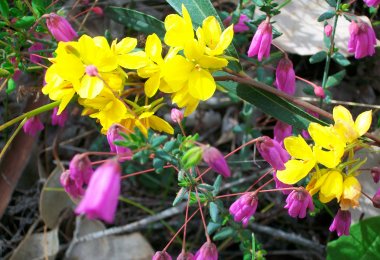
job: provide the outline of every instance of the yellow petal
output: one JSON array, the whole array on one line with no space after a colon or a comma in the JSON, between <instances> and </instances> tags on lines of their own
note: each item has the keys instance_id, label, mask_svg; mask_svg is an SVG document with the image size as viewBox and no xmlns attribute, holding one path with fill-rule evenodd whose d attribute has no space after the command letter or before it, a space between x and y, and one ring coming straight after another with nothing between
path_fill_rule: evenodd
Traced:
<instances>
[{"instance_id":1,"label":"yellow petal","mask_svg":"<svg viewBox=\"0 0 380 260\"><path fill-rule=\"evenodd\" d=\"M146 56L146 53L142 51L135 51L137 52L133 52L126 54L118 55L117 60L118 63L121 67L129 69L138 69L143 67L147 65L148 64L148 60Z\"/></svg>"},{"instance_id":2,"label":"yellow petal","mask_svg":"<svg viewBox=\"0 0 380 260\"><path fill-rule=\"evenodd\" d=\"M167 133L169 134L173 134L174 132L174 130L170 124L164 120L154 115L148 118L149 122L151 128L157 131L162 132L162 131Z\"/></svg>"},{"instance_id":3,"label":"yellow petal","mask_svg":"<svg viewBox=\"0 0 380 260\"><path fill-rule=\"evenodd\" d=\"M335 106L333 110L333 117L335 122L336 122L340 120L344 121L350 124L350 125L354 125L354 122L351 113L344 107L340 105L336 106Z\"/></svg>"},{"instance_id":4,"label":"yellow petal","mask_svg":"<svg viewBox=\"0 0 380 260\"><path fill-rule=\"evenodd\" d=\"M203 55L202 56L198 58L197 62L202 68L209 69L220 69L227 66L228 64L228 60L224 58L215 57L211 56Z\"/></svg>"},{"instance_id":5,"label":"yellow petal","mask_svg":"<svg viewBox=\"0 0 380 260\"><path fill-rule=\"evenodd\" d=\"M93 77L86 75L82 78L81 82L80 87L79 89L75 89L81 98L87 98L91 99L96 97L102 90L104 86L104 85L103 81L97 77Z\"/></svg>"},{"instance_id":6,"label":"yellow petal","mask_svg":"<svg viewBox=\"0 0 380 260\"><path fill-rule=\"evenodd\" d=\"M145 95L146 93L147 97L151 97L155 95L160 85L160 73L155 73L145 82L144 87Z\"/></svg>"},{"instance_id":7,"label":"yellow petal","mask_svg":"<svg viewBox=\"0 0 380 260\"><path fill-rule=\"evenodd\" d=\"M315 161L312 160L307 162L302 161L298 160L289 160L289 161L285 163L286 170L278 171L276 173L277 178L282 182L286 184L294 184L301 180L302 179L307 176L307 175L315 165Z\"/></svg>"},{"instance_id":8,"label":"yellow petal","mask_svg":"<svg viewBox=\"0 0 380 260\"><path fill-rule=\"evenodd\" d=\"M196 69L196 68L190 73L189 78L188 87L190 95L195 98L203 101L208 99L214 94L216 87L216 85L214 79L210 73L206 70L202 69Z\"/></svg>"},{"instance_id":9,"label":"yellow petal","mask_svg":"<svg viewBox=\"0 0 380 260\"><path fill-rule=\"evenodd\" d=\"M165 35L164 40L166 44L172 47L177 47L184 48L185 44L193 39L194 33L190 16L187 10L183 4L182 11L183 17L175 14L168 15L165 19L164 23L166 31Z\"/></svg>"},{"instance_id":10,"label":"yellow petal","mask_svg":"<svg viewBox=\"0 0 380 260\"><path fill-rule=\"evenodd\" d=\"M210 16L205 19L204 20L202 24L202 29L205 43L206 43L209 48L213 49L216 47L219 42L221 34L221 28L217 20L214 16Z\"/></svg>"},{"instance_id":11,"label":"yellow petal","mask_svg":"<svg viewBox=\"0 0 380 260\"><path fill-rule=\"evenodd\" d=\"M69 54L65 55L62 55L58 57L57 56L56 70L56 71L60 77L66 80L71 81L75 81L79 79L83 76L85 72L85 68L83 63L82 63L80 59L73 55Z\"/></svg>"},{"instance_id":12,"label":"yellow petal","mask_svg":"<svg viewBox=\"0 0 380 260\"><path fill-rule=\"evenodd\" d=\"M115 52L120 55L129 53L130 52L137 46L137 39L128 37L124 37L120 42L116 44L115 48Z\"/></svg>"},{"instance_id":13,"label":"yellow petal","mask_svg":"<svg viewBox=\"0 0 380 260\"><path fill-rule=\"evenodd\" d=\"M231 43L233 39L234 33L233 29L233 25L230 25L229 27L225 29L220 37L219 41L215 49L211 50L209 54L212 55L222 55Z\"/></svg>"},{"instance_id":14,"label":"yellow petal","mask_svg":"<svg viewBox=\"0 0 380 260\"><path fill-rule=\"evenodd\" d=\"M295 137L296 136L291 136L284 139L284 145L289 154L294 157L298 159L306 160L310 160L314 158L314 156L312 150L306 142L301 136Z\"/></svg>"},{"instance_id":15,"label":"yellow petal","mask_svg":"<svg viewBox=\"0 0 380 260\"><path fill-rule=\"evenodd\" d=\"M343 178L341 173L337 171L330 171L327 175L326 179L323 184L320 190L320 200L322 203L326 203L330 201L335 198L339 201L343 191Z\"/></svg>"},{"instance_id":16,"label":"yellow petal","mask_svg":"<svg viewBox=\"0 0 380 260\"><path fill-rule=\"evenodd\" d=\"M160 64L161 63L163 62L162 55L162 46L161 41L156 34L152 34L148 36L147 39L145 47L145 51L149 58L156 63Z\"/></svg>"},{"instance_id":17,"label":"yellow petal","mask_svg":"<svg viewBox=\"0 0 380 260\"><path fill-rule=\"evenodd\" d=\"M362 113L356 118L355 123L355 128L359 135L360 136L364 135L369 129L371 125L372 119L372 111L370 110L371 111L366 111Z\"/></svg>"},{"instance_id":18,"label":"yellow petal","mask_svg":"<svg viewBox=\"0 0 380 260\"><path fill-rule=\"evenodd\" d=\"M344 153L344 149L343 147L339 148L336 150L326 151L319 147L314 147L314 151L315 157L317 160L317 162L323 165L328 168L333 168L337 166L341 161L341 159Z\"/></svg>"},{"instance_id":19,"label":"yellow petal","mask_svg":"<svg viewBox=\"0 0 380 260\"><path fill-rule=\"evenodd\" d=\"M348 210L349 208L353 208L358 206L359 204L359 200L361 193L361 186L358 180L354 177L350 176L350 177L346 178L343 183L343 193L341 197L340 206L342 210Z\"/></svg>"}]
</instances>

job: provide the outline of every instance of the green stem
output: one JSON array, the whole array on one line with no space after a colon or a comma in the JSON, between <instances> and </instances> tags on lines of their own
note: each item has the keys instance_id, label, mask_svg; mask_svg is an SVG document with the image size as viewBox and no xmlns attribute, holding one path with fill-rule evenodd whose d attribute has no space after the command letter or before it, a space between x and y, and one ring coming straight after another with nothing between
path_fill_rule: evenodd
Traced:
<instances>
[{"instance_id":1,"label":"green stem","mask_svg":"<svg viewBox=\"0 0 380 260\"><path fill-rule=\"evenodd\" d=\"M15 137L21 129L27 120L27 118L24 118L22 122L19 125L11 136L8 140L5 145L1 151L0 156L0 160L2 159L6 151L9 147Z\"/></svg>"},{"instance_id":2,"label":"green stem","mask_svg":"<svg viewBox=\"0 0 380 260\"><path fill-rule=\"evenodd\" d=\"M1 131L14 124L26 118L27 119L34 116L50 110L59 105L61 101L56 101L40 107L36 109L32 110L17 117L11 120L0 126L0 131Z\"/></svg>"}]
</instances>

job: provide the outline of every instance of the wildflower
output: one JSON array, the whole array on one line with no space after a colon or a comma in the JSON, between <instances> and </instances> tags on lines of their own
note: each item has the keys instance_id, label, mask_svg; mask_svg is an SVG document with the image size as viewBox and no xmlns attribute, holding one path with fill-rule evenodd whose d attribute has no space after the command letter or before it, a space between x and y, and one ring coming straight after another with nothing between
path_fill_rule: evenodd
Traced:
<instances>
[{"instance_id":1,"label":"wildflower","mask_svg":"<svg viewBox=\"0 0 380 260\"><path fill-rule=\"evenodd\" d=\"M26 120L25 124L23 125L23 129L26 134L33 136L37 135L36 134L44 129L44 126L37 115Z\"/></svg>"},{"instance_id":2,"label":"wildflower","mask_svg":"<svg viewBox=\"0 0 380 260\"><path fill-rule=\"evenodd\" d=\"M223 155L219 150L214 147L207 147L203 149L203 160L216 172L220 174L225 177L230 177L231 173L227 163Z\"/></svg>"},{"instance_id":3,"label":"wildflower","mask_svg":"<svg viewBox=\"0 0 380 260\"><path fill-rule=\"evenodd\" d=\"M373 206L377 208L380 208L380 187L375 194L372 199Z\"/></svg>"},{"instance_id":4,"label":"wildflower","mask_svg":"<svg viewBox=\"0 0 380 260\"><path fill-rule=\"evenodd\" d=\"M282 59L281 59L278 64L276 70L276 84L275 84L278 89L290 95L294 95L296 86L296 81L295 74L291 60L286 57Z\"/></svg>"},{"instance_id":5,"label":"wildflower","mask_svg":"<svg viewBox=\"0 0 380 260\"><path fill-rule=\"evenodd\" d=\"M87 185L89 182L93 174L93 169L90 160L86 154L76 154L72 159L70 162L69 166L70 174L71 178L76 182L78 186L82 186L83 184Z\"/></svg>"},{"instance_id":6,"label":"wildflower","mask_svg":"<svg viewBox=\"0 0 380 260\"><path fill-rule=\"evenodd\" d=\"M62 186L63 186L65 190L70 196L74 198L78 198L84 195L85 191L82 186L77 184L77 182L73 179L71 174L69 170L67 170L63 172L60 177L60 182Z\"/></svg>"},{"instance_id":7,"label":"wildflower","mask_svg":"<svg viewBox=\"0 0 380 260\"><path fill-rule=\"evenodd\" d=\"M276 170L282 170L286 169L284 164L288 161L290 157L288 153L277 141L270 138L266 136L262 136L264 137L260 138L257 144L257 148L261 156Z\"/></svg>"},{"instance_id":8,"label":"wildflower","mask_svg":"<svg viewBox=\"0 0 380 260\"><path fill-rule=\"evenodd\" d=\"M120 156L119 161L121 162L127 159L132 157L132 151L127 147L114 144L114 142L119 140L123 140L123 138L120 134L120 132L124 132L122 130L122 126L118 124L114 124L108 129L107 134L107 138L110 148L111 152L115 152Z\"/></svg>"},{"instance_id":9,"label":"wildflower","mask_svg":"<svg viewBox=\"0 0 380 260\"><path fill-rule=\"evenodd\" d=\"M327 37L330 37L332 33L333 28L332 27L330 24L327 24L324 28L324 32Z\"/></svg>"},{"instance_id":10,"label":"wildflower","mask_svg":"<svg viewBox=\"0 0 380 260\"><path fill-rule=\"evenodd\" d=\"M274 128L274 140L281 144L283 144L284 139L287 137L292 135L292 126L283 122L278 120L275 125Z\"/></svg>"},{"instance_id":11,"label":"wildflower","mask_svg":"<svg viewBox=\"0 0 380 260\"><path fill-rule=\"evenodd\" d=\"M194 257L194 260L217 260L218 258L218 252L215 244L211 242L205 242L201 247L196 253Z\"/></svg>"},{"instance_id":12,"label":"wildflower","mask_svg":"<svg viewBox=\"0 0 380 260\"><path fill-rule=\"evenodd\" d=\"M175 108L174 107L171 111L171 117L172 121L177 123L180 124L184 117L184 116L181 110L179 110Z\"/></svg>"},{"instance_id":13,"label":"wildflower","mask_svg":"<svg viewBox=\"0 0 380 260\"><path fill-rule=\"evenodd\" d=\"M296 218L296 217L303 218L306 216L306 212L308 208L311 211L315 210L314 209L312 198L308 192L302 188L300 189L302 190L293 190L288 196L286 200L287 205L283 208L288 209L288 213L291 217Z\"/></svg>"},{"instance_id":14,"label":"wildflower","mask_svg":"<svg viewBox=\"0 0 380 260\"><path fill-rule=\"evenodd\" d=\"M350 143L354 141L358 138L363 135L367 132L371 125L372 119L372 110L366 111L358 115L354 123L351 113L344 107L339 105L334 107L333 112L333 116L335 124L334 123L334 128L340 136L345 142Z\"/></svg>"},{"instance_id":15,"label":"wildflower","mask_svg":"<svg viewBox=\"0 0 380 260\"><path fill-rule=\"evenodd\" d=\"M120 191L121 171L120 165L115 160L109 160L96 169L91 178L84 196L75 211L78 214L85 214L90 219L101 219L108 223L112 223L115 215Z\"/></svg>"},{"instance_id":16,"label":"wildflower","mask_svg":"<svg viewBox=\"0 0 380 260\"><path fill-rule=\"evenodd\" d=\"M104 12L102 8L98 6L94 6L96 7L92 7L91 10L91 11L100 16L103 16Z\"/></svg>"},{"instance_id":17,"label":"wildflower","mask_svg":"<svg viewBox=\"0 0 380 260\"><path fill-rule=\"evenodd\" d=\"M153 255L152 260L172 260L172 258L167 252L163 251L158 251Z\"/></svg>"},{"instance_id":18,"label":"wildflower","mask_svg":"<svg viewBox=\"0 0 380 260\"><path fill-rule=\"evenodd\" d=\"M364 1L368 7L375 7L380 4L380 0L364 0Z\"/></svg>"},{"instance_id":19,"label":"wildflower","mask_svg":"<svg viewBox=\"0 0 380 260\"><path fill-rule=\"evenodd\" d=\"M280 181L277 177L276 172L273 172L273 178L275 182L275 185L276 189L282 189L291 188L292 186L293 185L286 184ZM291 190L282 190L282 193L285 195L289 195L287 194L291 193Z\"/></svg>"},{"instance_id":20,"label":"wildflower","mask_svg":"<svg viewBox=\"0 0 380 260\"><path fill-rule=\"evenodd\" d=\"M314 88L314 92L315 96L321 98L325 98L325 94L324 89L320 86L315 86Z\"/></svg>"},{"instance_id":21,"label":"wildflower","mask_svg":"<svg viewBox=\"0 0 380 260\"><path fill-rule=\"evenodd\" d=\"M293 158L285 163L285 169L277 171L277 178L282 182L286 184L293 184L304 178L311 170L316 164L316 159L312 150L301 136L296 137L292 136L284 139L284 145L287 151Z\"/></svg>"},{"instance_id":22,"label":"wildflower","mask_svg":"<svg viewBox=\"0 0 380 260\"><path fill-rule=\"evenodd\" d=\"M348 52L355 53L355 58L358 59L368 56L372 56L375 52L376 40L376 36L374 31L372 27L366 23L361 21L356 23L353 19L349 27L350 36L348 44Z\"/></svg>"},{"instance_id":23,"label":"wildflower","mask_svg":"<svg viewBox=\"0 0 380 260\"><path fill-rule=\"evenodd\" d=\"M371 174L373 178L373 181L376 183L378 183L380 179L380 167L374 167L372 168L371 169Z\"/></svg>"},{"instance_id":24,"label":"wildflower","mask_svg":"<svg viewBox=\"0 0 380 260\"><path fill-rule=\"evenodd\" d=\"M358 206L359 206L359 198L361 194L361 186L357 178L350 176L345 179L343 183L343 192L340 201L340 208L343 210L347 210L350 208L354 208Z\"/></svg>"},{"instance_id":25,"label":"wildflower","mask_svg":"<svg viewBox=\"0 0 380 260\"><path fill-rule=\"evenodd\" d=\"M30 52L30 61L33 63L41 63L42 61L42 59L34 54L34 52L45 49L43 44L39 42L34 42L28 49L29 54Z\"/></svg>"},{"instance_id":26,"label":"wildflower","mask_svg":"<svg viewBox=\"0 0 380 260\"><path fill-rule=\"evenodd\" d=\"M332 223L329 228L330 232L336 231L339 237L340 236L344 235L348 236L351 222L351 215L350 211L343 210L339 209Z\"/></svg>"},{"instance_id":27,"label":"wildflower","mask_svg":"<svg viewBox=\"0 0 380 260\"><path fill-rule=\"evenodd\" d=\"M320 171L315 174L320 175L318 178L314 177L306 188L312 196L319 191L319 200L323 203L329 203L332 199L336 198L338 202L339 202L343 193L343 178L342 173L336 170L329 170L325 169Z\"/></svg>"},{"instance_id":28,"label":"wildflower","mask_svg":"<svg viewBox=\"0 0 380 260\"><path fill-rule=\"evenodd\" d=\"M46 19L46 23L49 30L56 40L66 42L71 41L78 37L77 33L75 31L68 21L65 18L58 15L54 13L49 13L51 14L45 15Z\"/></svg>"},{"instance_id":29,"label":"wildflower","mask_svg":"<svg viewBox=\"0 0 380 260\"><path fill-rule=\"evenodd\" d=\"M259 61L262 61L263 57L269 57L270 55L270 49L272 41L273 36L272 35L272 27L269 21L263 21L259 26L253 38L248 51L248 57L252 57L257 55Z\"/></svg>"},{"instance_id":30,"label":"wildflower","mask_svg":"<svg viewBox=\"0 0 380 260\"><path fill-rule=\"evenodd\" d=\"M249 22L250 20L247 15L243 14L240 14L239 19L237 23L233 25L233 29L235 33L239 33L244 32L250 30L250 29L246 24L246 22ZM228 16L223 22L226 26L230 25L232 20L232 16Z\"/></svg>"},{"instance_id":31,"label":"wildflower","mask_svg":"<svg viewBox=\"0 0 380 260\"><path fill-rule=\"evenodd\" d=\"M181 252L181 253L177 258L177 260L194 260L194 255L192 253L188 252Z\"/></svg>"},{"instance_id":32,"label":"wildflower","mask_svg":"<svg viewBox=\"0 0 380 260\"><path fill-rule=\"evenodd\" d=\"M57 114L58 112L58 107L55 107L51 115L52 125L60 125L58 126L63 127L68 118L68 112L67 110L61 111L63 112L59 115Z\"/></svg>"},{"instance_id":33,"label":"wildflower","mask_svg":"<svg viewBox=\"0 0 380 260\"><path fill-rule=\"evenodd\" d=\"M230 206L229 210L230 214L234 217L234 221L237 222L242 222L243 226L247 226L250 218L256 211L258 204L258 199L257 194L253 192L250 192L245 194L238 199Z\"/></svg>"}]
</instances>

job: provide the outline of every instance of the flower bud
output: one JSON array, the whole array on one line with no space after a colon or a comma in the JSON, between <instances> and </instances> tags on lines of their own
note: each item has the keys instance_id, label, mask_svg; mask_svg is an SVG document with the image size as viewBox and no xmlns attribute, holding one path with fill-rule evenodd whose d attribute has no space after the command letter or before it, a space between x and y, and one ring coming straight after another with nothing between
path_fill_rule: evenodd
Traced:
<instances>
[{"instance_id":1,"label":"flower bud","mask_svg":"<svg viewBox=\"0 0 380 260\"><path fill-rule=\"evenodd\" d=\"M183 113L182 111L175 108L174 107L171 111L171 118L173 122L180 124L184 117Z\"/></svg>"},{"instance_id":2,"label":"flower bud","mask_svg":"<svg viewBox=\"0 0 380 260\"><path fill-rule=\"evenodd\" d=\"M53 13L48 14L43 16L46 17L46 23L49 30L56 40L66 42L71 41L78 37L77 33L75 31L70 24L65 18L58 15L54 13Z\"/></svg>"},{"instance_id":3,"label":"flower bud","mask_svg":"<svg viewBox=\"0 0 380 260\"><path fill-rule=\"evenodd\" d=\"M330 24L327 24L324 28L325 35L328 37L330 37L332 33L333 28L332 27Z\"/></svg>"},{"instance_id":4,"label":"flower bud","mask_svg":"<svg viewBox=\"0 0 380 260\"><path fill-rule=\"evenodd\" d=\"M272 40L272 27L269 21L263 21L259 26L251 42L248 52L248 57L253 57L257 55L259 61L262 61L263 57L269 57L270 55L270 51Z\"/></svg>"},{"instance_id":5,"label":"flower bud","mask_svg":"<svg viewBox=\"0 0 380 260\"><path fill-rule=\"evenodd\" d=\"M308 208L310 211L314 211L314 207L312 199L312 198L307 190L301 189L303 190L293 190L288 196L286 200L287 205L283 208L288 209L288 213L291 217L295 218L300 217L298 218L302 218L306 217L306 212Z\"/></svg>"},{"instance_id":6,"label":"flower bud","mask_svg":"<svg viewBox=\"0 0 380 260\"><path fill-rule=\"evenodd\" d=\"M69 167L71 178L76 182L78 186L87 185L89 182L93 174L93 170L90 159L89 159L87 155L83 154L76 154L72 159L70 162Z\"/></svg>"},{"instance_id":7,"label":"flower bud","mask_svg":"<svg viewBox=\"0 0 380 260\"><path fill-rule=\"evenodd\" d=\"M153 255L152 260L172 260L172 257L166 252L158 251Z\"/></svg>"},{"instance_id":8,"label":"flower bud","mask_svg":"<svg viewBox=\"0 0 380 260\"><path fill-rule=\"evenodd\" d=\"M203 160L216 172L220 174L225 177L230 177L231 173L227 163L223 155L219 150L214 147L206 147L203 151Z\"/></svg>"},{"instance_id":9,"label":"flower bud","mask_svg":"<svg viewBox=\"0 0 380 260\"><path fill-rule=\"evenodd\" d=\"M364 22L360 21L356 23L353 19L350 25L349 30L350 36L348 44L348 52L355 53L355 58L358 59L363 58L367 56L371 56L375 54L376 38L375 32L372 27L368 24Z\"/></svg>"},{"instance_id":10,"label":"flower bud","mask_svg":"<svg viewBox=\"0 0 380 260\"><path fill-rule=\"evenodd\" d=\"M238 199L230 206L229 210L230 214L234 217L234 221L237 222L242 222L242 223L244 227L248 225L249 220L251 217L256 211L258 204L258 198L255 192L250 192L245 194Z\"/></svg>"},{"instance_id":11,"label":"flower bud","mask_svg":"<svg viewBox=\"0 0 380 260\"><path fill-rule=\"evenodd\" d=\"M33 136L35 136L37 132L39 132L43 130L44 128L44 126L37 115L26 120L25 124L23 125L23 129L26 134Z\"/></svg>"},{"instance_id":12,"label":"flower bud","mask_svg":"<svg viewBox=\"0 0 380 260\"><path fill-rule=\"evenodd\" d=\"M68 118L68 112L67 110L63 110L60 115L56 114L58 113L58 107L55 107L52 112L51 117L52 125L57 125L61 127L63 127Z\"/></svg>"},{"instance_id":13,"label":"flower bud","mask_svg":"<svg viewBox=\"0 0 380 260\"><path fill-rule=\"evenodd\" d=\"M194 260L217 260L218 258L218 252L215 244L211 242L205 242L202 246L196 253L194 257Z\"/></svg>"},{"instance_id":14,"label":"flower bud","mask_svg":"<svg viewBox=\"0 0 380 260\"><path fill-rule=\"evenodd\" d=\"M246 22L248 22L251 20L244 14L240 14L239 20L235 25L234 23L233 29L235 33L239 33L247 31L251 30L250 29L246 24ZM225 26L226 27L227 27L231 24L232 18L232 16L228 16L223 22Z\"/></svg>"},{"instance_id":15,"label":"flower bud","mask_svg":"<svg viewBox=\"0 0 380 260\"><path fill-rule=\"evenodd\" d=\"M281 59L278 64L276 70L276 84L275 84L278 89L290 95L294 95L296 88L296 83L295 72L293 68L293 64L290 59L286 58Z\"/></svg>"},{"instance_id":16,"label":"flower bud","mask_svg":"<svg viewBox=\"0 0 380 260\"><path fill-rule=\"evenodd\" d=\"M257 143L257 149L262 157L276 170L282 170L286 169L284 164L288 161L290 157L287 151L276 141L272 139L267 136L262 136Z\"/></svg>"},{"instance_id":17,"label":"flower bud","mask_svg":"<svg viewBox=\"0 0 380 260\"><path fill-rule=\"evenodd\" d=\"M373 181L376 183L378 183L380 179L380 167L374 167L372 168L371 169L371 174L373 178Z\"/></svg>"},{"instance_id":18,"label":"flower bud","mask_svg":"<svg viewBox=\"0 0 380 260\"><path fill-rule=\"evenodd\" d=\"M196 146L194 147L193 147L187 151L186 151L181 160L182 164L184 165L184 169L189 169L194 166L198 164L201 160L203 151L201 147Z\"/></svg>"},{"instance_id":19,"label":"flower bud","mask_svg":"<svg viewBox=\"0 0 380 260\"><path fill-rule=\"evenodd\" d=\"M93 8L92 6L91 11L100 16L103 16L104 12L102 8L97 6L94 7Z\"/></svg>"},{"instance_id":20,"label":"flower bud","mask_svg":"<svg viewBox=\"0 0 380 260\"><path fill-rule=\"evenodd\" d=\"M340 209L339 209L330 227L329 228L330 232L336 231L339 237L340 236L344 235L348 236L351 223L351 215L350 211L344 211Z\"/></svg>"},{"instance_id":21,"label":"flower bud","mask_svg":"<svg viewBox=\"0 0 380 260\"><path fill-rule=\"evenodd\" d=\"M84 190L81 185L78 185L72 177L70 172L71 171L67 170L63 172L60 177L60 182L62 186L63 186L65 190L71 197L76 198L83 196L84 192Z\"/></svg>"},{"instance_id":22,"label":"flower bud","mask_svg":"<svg viewBox=\"0 0 380 260\"><path fill-rule=\"evenodd\" d=\"M373 206L377 208L380 208L380 187L375 194L372 199Z\"/></svg>"},{"instance_id":23,"label":"flower bud","mask_svg":"<svg viewBox=\"0 0 380 260\"><path fill-rule=\"evenodd\" d=\"M323 88L319 86L315 86L317 87L314 87L314 94L318 97L323 98L325 97L325 93Z\"/></svg>"}]
</instances>

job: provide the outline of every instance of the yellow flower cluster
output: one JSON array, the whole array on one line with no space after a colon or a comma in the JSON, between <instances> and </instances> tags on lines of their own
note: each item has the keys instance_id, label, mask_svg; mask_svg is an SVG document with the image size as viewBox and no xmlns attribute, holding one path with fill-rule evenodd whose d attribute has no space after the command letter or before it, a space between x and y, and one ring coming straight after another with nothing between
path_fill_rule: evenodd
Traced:
<instances>
[{"instance_id":1,"label":"yellow flower cluster","mask_svg":"<svg viewBox=\"0 0 380 260\"><path fill-rule=\"evenodd\" d=\"M199 28L194 32L191 18L186 8L182 6L183 17L175 14L167 16L165 23L166 32L164 42L170 47L167 53L163 58L163 49L161 41L156 34L151 34L147 38L144 50L136 50L137 40L133 38L127 37L118 42L114 40L110 46L105 37L96 37L92 38L86 35L81 36L78 41L66 42L60 42L55 52L55 57L49 60L53 63L47 70L45 77L46 84L41 91L51 99L61 101L58 114L62 112L75 95L79 97L78 102L84 107L83 114L97 119L102 126L103 134L113 124L118 123L133 131L134 127L138 127L143 133L147 133L148 128L173 134L173 128L164 120L154 115L163 100L159 99L150 103L146 99L140 99L140 93L144 93L148 98L152 98L159 90L164 93L171 94L172 101L185 110L185 116L193 112L196 108L199 102L209 99L215 91L216 85L211 73L226 66L228 62L224 53L234 37L232 25L222 32L220 25L215 17L207 17ZM126 99L131 93L124 87L132 84L144 86L136 95L133 101ZM127 80L129 74L145 82L131 82ZM145 102L141 107L141 100Z\"/></svg>"},{"instance_id":2,"label":"yellow flower cluster","mask_svg":"<svg viewBox=\"0 0 380 260\"><path fill-rule=\"evenodd\" d=\"M360 114L355 121L349 111L342 106L336 106L333 110L334 125L328 126L322 126L316 123L310 123L308 131L315 144L311 148L301 136L295 137L289 137L284 140L284 144L286 149L292 157L285 165L286 169L281 171L277 171L277 178L281 181L287 184L294 184L311 174L311 179L306 189L313 195L319 192L319 199L322 203L326 203L336 198L339 203L342 210L347 210L351 207L355 207L359 205L358 199L361 193L361 186L356 177L359 173L355 170L365 161L359 161L354 159L354 150L361 142L358 138L366 133L371 125L372 115L372 111L367 111Z\"/></svg>"}]
</instances>

